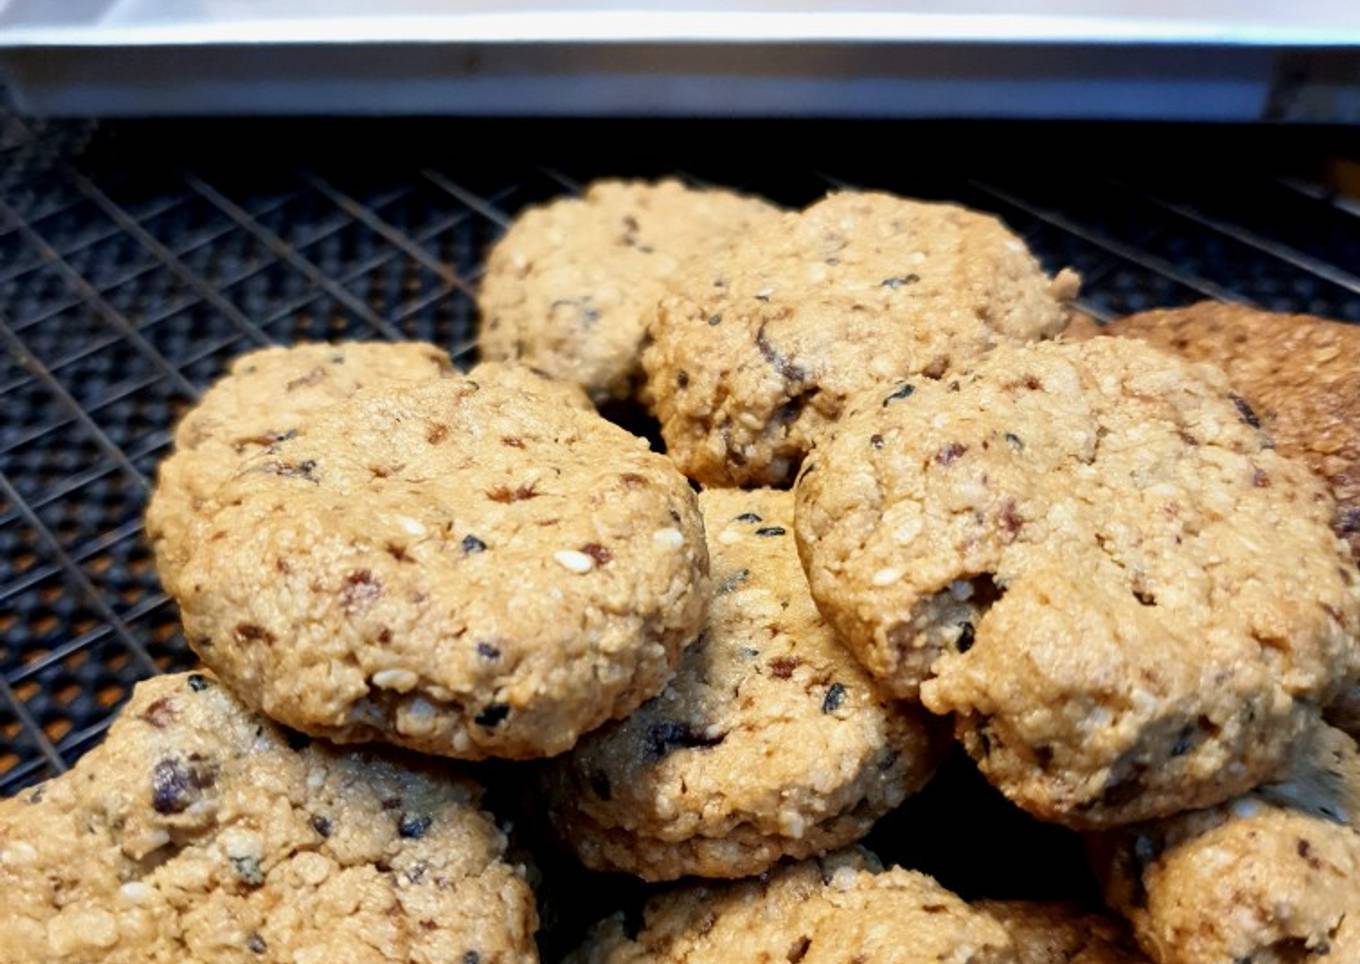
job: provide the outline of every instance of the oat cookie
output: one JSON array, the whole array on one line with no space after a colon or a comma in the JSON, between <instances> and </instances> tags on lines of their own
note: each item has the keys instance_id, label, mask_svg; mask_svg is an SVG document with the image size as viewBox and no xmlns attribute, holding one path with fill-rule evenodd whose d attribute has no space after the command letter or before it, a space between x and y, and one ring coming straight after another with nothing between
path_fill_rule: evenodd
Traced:
<instances>
[{"instance_id":1,"label":"oat cookie","mask_svg":"<svg viewBox=\"0 0 1360 964\"><path fill-rule=\"evenodd\" d=\"M1349 544L1353 555L1360 560L1360 326L1306 315L1279 314L1234 304L1204 302L1184 308L1151 311L1117 320L1108 327L1108 333L1136 337L1196 361L1209 361L1222 367L1236 390L1247 400L1282 454L1301 459L1329 484L1338 505L1333 527Z\"/></svg>"},{"instance_id":2,"label":"oat cookie","mask_svg":"<svg viewBox=\"0 0 1360 964\"><path fill-rule=\"evenodd\" d=\"M847 850L819 859L781 866L760 877L731 883L689 885L653 898L646 907L642 928L631 935L621 914L600 923L582 947L568 959L569 964L723 964L734 961L783 961L824 964L858 961L865 964L1017 964L1010 938L998 922L975 910L927 876L899 868L883 870L867 851Z\"/></svg>"},{"instance_id":3,"label":"oat cookie","mask_svg":"<svg viewBox=\"0 0 1360 964\"><path fill-rule=\"evenodd\" d=\"M182 674L155 678L139 685L103 744L84 757L72 771L0 804L0 959L13 964L245 962L525 962L534 960L535 903L522 869L505 861L506 839L479 805L480 788L448 771L405 756L368 751L342 752L278 727L247 709L208 674Z\"/></svg>"},{"instance_id":4,"label":"oat cookie","mask_svg":"<svg viewBox=\"0 0 1360 964\"><path fill-rule=\"evenodd\" d=\"M1252 411L1214 367L1192 365L1130 339L998 348L967 374L939 381L913 379L864 399L805 468L797 487L797 535L813 595L832 624L871 670L905 698L917 693L935 713L954 713L958 735L989 779L1030 813L1081 828L1129 822L1223 801L1277 770L1316 712L1355 670L1360 622L1360 576L1330 526L1332 499L1305 466L1273 452Z\"/></svg>"},{"instance_id":5,"label":"oat cookie","mask_svg":"<svg viewBox=\"0 0 1360 964\"><path fill-rule=\"evenodd\" d=\"M525 210L490 252L478 299L482 320L478 343L484 359L520 359L560 379L579 383L598 401L632 396L638 378L640 352L647 321L670 280L689 259L707 260L758 223L775 216L777 209L761 200L728 191L691 189L672 179L660 182L602 181L594 183L581 198L568 197Z\"/></svg>"},{"instance_id":6,"label":"oat cookie","mask_svg":"<svg viewBox=\"0 0 1360 964\"><path fill-rule=\"evenodd\" d=\"M1249 960L1254 964L1297 964L1304 961L1336 962L1360 960L1360 755L1353 741L1336 729L1320 727L1296 760L1287 778L1217 807L1181 815L1097 841L1093 847L1104 876L1110 903L1131 918L1142 947L1160 964L1217 964Z\"/></svg>"},{"instance_id":7,"label":"oat cookie","mask_svg":"<svg viewBox=\"0 0 1360 964\"><path fill-rule=\"evenodd\" d=\"M698 265L681 278L679 294L664 299L649 332L654 341L644 354L648 394L670 453L685 473L707 485L776 485L789 482L817 433L839 417L849 394L865 387L926 373L937 376L965 365L994 344L1056 335L1063 329L1078 280L1070 271L1049 280L1022 241L992 217L951 205L929 204L876 193L843 193L751 229L718 264Z\"/></svg>"},{"instance_id":8,"label":"oat cookie","mask_svg":"<svg viewBox=\"0 0 1360 964\"><path fill-rule=\"evenodd\" d=\"M261 349L240 355L179 423L175 433L175 453L159 465L156 497L147 518L147 531L162 574L182 566L188 550L186 535L198 507L251 456L265 450L298 429L313 413L343 400L362 387L434 380L453 370L447 353L427 343L354 342L338 344L319 343Z\"/></svg>"},{"instance_id":9,"label":"oat cookie","mask_svg":"<svg viewBox=\"0 0 1360 964\"><path fill-rule=\"evenodd\" d=\"M195 516L186 563L164 581L180 608L190 645L248 702L289 726L343 743L377 739L429 752L464 758L542 756L567 750L581 733L630 711L661 688L702 623L708 558L694 494L668 461L619 428L522 383L453 375L412 386L366 389L308 419L294 434L249 459Z\"/></svg>"},{"instance_id":10,"label":"oat cookie","mask_svg":"<svg viewBox=\"0 0 1360 964\"><path fill-rule=\"evenodd\" d=\"M1147 960L1139 952L1124 922L1107 914L1085 911L1072 904L1017 901L984 900L974 904L974 909L988 914L1004 926L1014 941L1020 964L1147 964Z\"/></svg>"},{"instance_id":11,"label":"oat cookie","mask_svg":"<svg viewBox=\"0 0 1360 964\"><path fill-rule=\"evenodd\" d=\"M628 871L654 881L684 876L735 877L759 873L784 856L807 857L843 846L866 834L875 820L922 786L932 773L938 754L924 713L887 697L835 638L811 601L793 542L793 497L786 491L707 490L700 497L716 590L699 643L686 651L675 680L631 716L591 734L547 771L547 795L557 828L590 868Z\"/></svg>"}]
</instances>

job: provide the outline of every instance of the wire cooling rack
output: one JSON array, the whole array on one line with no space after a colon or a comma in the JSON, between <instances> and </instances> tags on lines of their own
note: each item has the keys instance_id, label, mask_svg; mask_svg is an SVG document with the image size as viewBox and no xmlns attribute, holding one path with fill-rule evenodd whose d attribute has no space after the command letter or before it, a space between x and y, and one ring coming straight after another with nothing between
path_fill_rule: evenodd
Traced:
<instances>
[{"instance_id":1,"label":"wire cooling rack","mask_svg":"<svg viewBox=\"0 0 1360 964\"><path fill-rule=\"evenodd\" d=\"M1050 270L1072 264L1085 278L1083 307L1097 318L1217 296L1360 322L1360 206L1318 186L1320 133L1287 157L1252 148L1264 136L1153 130L1155 164L1129 156L1127 128L1073 134L1042 127L702 124L519 122L185 122L146 124L40 123L0 113L0 796L63 771L97 740L137 679L192 664L173 605L160 590L141 531L141 515L174 421L235 354L256 346L304 339L427 338L471 362L475 287L483 253L518 209L605 174L665 175L739 186L793 206L807 203L832 186L848 184L958 201L996 212L1025 237ZM1064 163L1018 164L1029 143L1049 140L1063 151ZM1185 170L1197 150L1221 163Z\"/></svg>"}]
</instances>

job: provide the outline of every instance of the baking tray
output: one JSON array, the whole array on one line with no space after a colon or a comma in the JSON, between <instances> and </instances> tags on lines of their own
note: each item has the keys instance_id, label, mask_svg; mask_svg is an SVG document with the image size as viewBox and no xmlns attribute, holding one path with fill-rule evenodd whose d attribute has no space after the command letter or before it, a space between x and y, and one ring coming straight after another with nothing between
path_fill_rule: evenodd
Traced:
<instances>
[{"instance_id":1,"label":"baking tray","mask_svg":"<svg viewBox=\"0 0 1360 964\"><path fill-rule=\"evenodd\" d=\"M418 113L480 115L608 115L1004 117L1360 122L1360 6L1348 0L1210 0L1188 5L1175 0L909 0L671 0L665 4L593 0L281 0L0 0L0 61L23 108L48 114Z\"/></svg>"}]
</instances>

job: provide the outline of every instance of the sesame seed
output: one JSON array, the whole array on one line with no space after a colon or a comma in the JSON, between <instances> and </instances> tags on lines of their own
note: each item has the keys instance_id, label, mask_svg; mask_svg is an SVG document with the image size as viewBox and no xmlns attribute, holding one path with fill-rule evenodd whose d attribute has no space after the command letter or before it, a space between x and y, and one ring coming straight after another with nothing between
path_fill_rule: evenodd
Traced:
<instances>
[{"instance_id":1,"label":"sesame seed","mask_svg":"<svg viewBox=\"0 0 1360 964\"><path fill-rule=\"evenodd\" d=\"M589 556L581 552L573 550L560 550L555 552L553 558L566 569L576 573L587 573L594 567L594 560Z\"/></svg>"},{"instance_id":2,"label":"sesame seed","mask_svg":"<svg viewBox=\"0 0 1360 964\"><path fill-rule=\"evenodd\" d=\"M684 538L683 534L679 529L669 527L656 530L653 534L653 539L660 544L674 548L680 548L684 543Z\"/></svg>"},{"instance_id":3,"label":"sesame seed","mask_svg":"<svg viewBox=\"0 0 1360 964\"><path fill-rule=\"evenodd\" d=\"M408 533L415 536L424 536L427 532L426 528L420 521L408 516L397 516L398 520L402 528Z\"/></svg>"},{"instance_id":4,"label":"sesame seed","mask_svg":"<svg viewBox=\"0 0 1360 964\"><path fill-rule=\"evenodd\" d=\"M730 545L740 540L740 534L727 528L719 534L718 541L724 545Z\"/></svg>"},{"instance_id":5,"label":"sesame seed","mask_svg":"<svg viewBox=\"0 0 1360 964\"><path fill-rule=\"evenodd\" d=\"M419 678L415 672L402 669L386 669L374 673L372 677L372 683L380 688L404 691L412 689L419 682Z\"/></svg>"},{"instance_id":6,"label":"sesame seed","mask_svg":"<svg viewBox=\"0 0 1360 964\"><path fill-rule=\"evenodd\" d=\"M894 567L887 567L879 570L875 572L872 578L873 585L881 587L886 587L898 581L902 575L902 570Z\"/></svg>"}]
</instances>

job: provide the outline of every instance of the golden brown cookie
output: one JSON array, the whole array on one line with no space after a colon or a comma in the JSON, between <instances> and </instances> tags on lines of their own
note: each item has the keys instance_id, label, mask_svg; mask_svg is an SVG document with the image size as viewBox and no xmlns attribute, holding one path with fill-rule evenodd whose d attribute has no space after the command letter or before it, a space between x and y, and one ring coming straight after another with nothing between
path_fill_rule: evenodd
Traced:
<instances>
[{"instance_id":1,"label":"golden brown cookie","mask_svg":"<svg viewBox=\"0 0 1360 964\"><path fill-rule=\"evenodd\" d=\"M479 787L415 758L369 751L343 752L284 730L248 710L209 675L182 674L154 678L139 685L102 745L85 756L72 771L0 804L0 959L13 964L142 964L146 962L344 962L476 961L480 964L535 961L536 908L522 868L505 861L506 839L479 805Z\"/></svg>"},{"instance_id":2,"label":"golden brown cookie","mask_svg":"<svg viewBox=\"0 0 1360 964\"><path fill-rule=\"evenodd\" d=\"M478 342L482 357L495 360L518 359L560 379L580 384L598 401L632 396L639 373L639 357L646 325L670 279L691 259L705 261L778 210L761 200L727 191L689 189L675 181L595 181L581 198L567 197L523 212L489 254L478 300L482 319Z\"/></svg>"},{"instance_id":3,"label":"golden brown cookie","mask_svg":"<svg viewBox=\"0 0 1360 964\"><path fill-rule=\"evenodd\" d=\"M1105 914L1085 911L1073 904L985 900L974 903L974 909L990 915L1004 926L1014 941L1020 964L1147 964L1128 931L1127 925L1119 919Z\"/></svg>"},{"instance_id":4,"label":"golden brown cookie","mask_svg":"<svg viewBox=\"0 0 1360 964\"><path fill-rule=\"evenodd\" d=\"M1222 801L1262 781L1281 765L1314 716L1355 671L1360 620L1360 575L1329 525L1334 506L1324 486L1302 464L1280 456L1256 425L1256 417L1215 368L1190 364L1131 339L999 347L966 374L941 380L913 379L862 400L806 465L797 487L797 533L814 600L863 662L902 697L920 693L928 709L955 717L958 735L989 780L1040 818L1090 828L1140 820Z\"/></svg>"},{"instance_id":5,"label":"golden brown cookie","mask_svg":"<svg viewBox=\"0 0 1360 964\"><path fill-rule=\"evenodd\" d=\"M781 866L760 877L723 884L696 884L666 892L647 903L642 929L630 934L621 914L599 924L583 946L567 959L570 964L721 964L728 962L801 962L805 964L891 964L1018 964L1011 940L999 923L969 906L926 876L899 868L883 870L867 851L847 850L816 860Z\"/></svg>"},{"instance_id":6,"label":"golden brown cookie","mask_svg":"<svg viewBox=\"0 0 1360 964\"><path fill-rule=\"evenodd\" d=\"M817 434L839 417L849 396L860 389L916 376L937 377L965 366L995 344L1057 335L1063 328L1078 279L1069 271L1050 281L1022 242L995 218L951 205L929 204L876 193L839 193L796 213L756 225L716 264L698 264L676 281L680 293L662 301L644 357L649 401L660 421L668 452L686 474L707 485L777 485L789 482Z\"/></svg>"},{"instance_id":7,"label":"golden brown cookie","mask_svg":"<svg viewBox=\"0 0 1360 964\"><path fill-rule=\"evenodd\" d=\"M1338 534L1349 542L1353 555L1360 560L1360 326L1311 316L1273 313L1241 305L1205 301L1185 308L1145 312L1111 322L1106 331L1113 334L1136 337L1192 360L1212 362L1223 368L1232 384L1250 406L1282 454L1301 459L1327 482L1338 504L1333 524Z\"/></svg>"},{"instance_id":8,"label":"golden brown cookie","mask_svg":"<svg viewBox=\"0 0 1360 964\"><path fill-rule=\"evenodd\" d=\"M195 514L184 565L161 575L180 605L189 643L247 701L287 725L341 742L379 740L460 758L543 756L567 750L581 733L631 711L663 686L701 625L707 590L707 552L693 492L665 458L597 415L563 403L557 389L534 391L525 380L452 375L415 385L366 389L305 419L293 432L252 457Z\"/></svg>"},{"instance_id":9,"label":"golden brown cookie","mask_svg":"<svg viewBox=\"0 0 1360 964\"><path fill-rule=\"evenodd\" d=\"M1360 753L1352 740L1334 728L1319 727L1282 782L1269 784L1219 807L1184 814L1099 840L1093 846L1111 904L1130 917L1141 945L1158 964L1217 964L1250 960L1254 964L1360 961Z\"/></svg>"},{"instance_id":10,"label":"golden brown cookie","mask_svg":"<svg viewBox=\"0 0 1360 964\"><path fill-rule=\"evenodd\" d=\"M631 716L590 734L546 771L547 799L561 836L590 868L627 871L654 881L684 876L737 877L761 872L784 856L809 857L850 844L931 776L938 755L926 713L887 697L836 639L811 602L793 541L793 495L786 491L707 490L699 495L716 589L699 642L686 651L675 679Z\"/></svg>"},{"instance_id":11,"label":"golden brown cookie","mask_svg":"<svg viewBox=\"0 0 1360 964\"><path fill-rule=\"evenodd\" d=\"M175 453L159 466L156 497L146 520L147 533L156 554L158 567L163 574L182 566L188 549L187 532L198 507L251 456L266 450L296 431L312 414L345 399L363 387L432 381L453 371L448 355L431 344L421 343L352 342L337 344L319 343L261 349L240 355L231 362L227 373L214 384L180 422L175 431Z\"/></svg>"}]
</instances>

